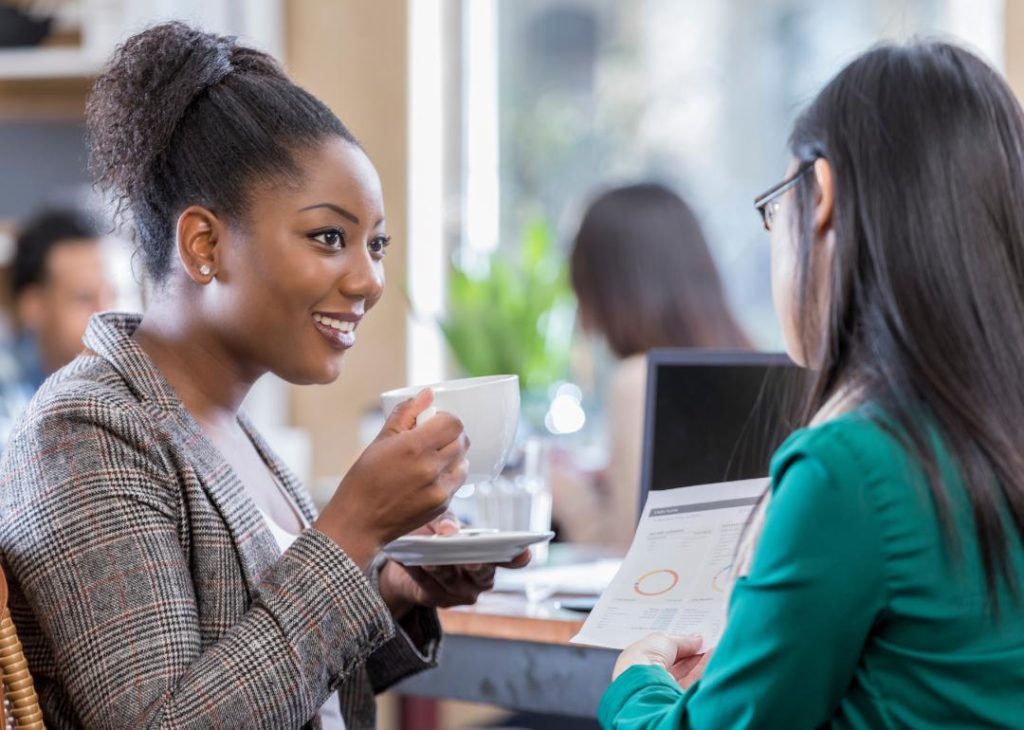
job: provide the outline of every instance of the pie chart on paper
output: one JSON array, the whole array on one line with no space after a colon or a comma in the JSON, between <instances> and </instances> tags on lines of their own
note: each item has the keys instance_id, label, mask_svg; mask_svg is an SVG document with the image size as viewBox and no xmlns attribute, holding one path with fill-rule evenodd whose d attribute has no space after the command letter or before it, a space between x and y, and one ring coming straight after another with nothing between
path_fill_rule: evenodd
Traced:
<instances>
[{"instance_id":1,"label":"pie chart on paper","mask_svg":"<svg viewBox=\"0 0 1024 730\"><path fill-rule=\"evenodd\" d=\"M674 570L665 568L650 571L640 576L634 584L633 589L636 594L647 597L659 596L670 592L679 582L679 574Z\"/></svg>"},{"instance_id":2,"label":"pie chart on paper","mask_svg":"<svg viewBox=\"0 0 1024 730\"><path fill-rule=\"evenodd\" d=\"M718 593L724 593L728 585L732 567L732 563L719 571L712 579L712 589Z\"/></svg>"}]
</instances>

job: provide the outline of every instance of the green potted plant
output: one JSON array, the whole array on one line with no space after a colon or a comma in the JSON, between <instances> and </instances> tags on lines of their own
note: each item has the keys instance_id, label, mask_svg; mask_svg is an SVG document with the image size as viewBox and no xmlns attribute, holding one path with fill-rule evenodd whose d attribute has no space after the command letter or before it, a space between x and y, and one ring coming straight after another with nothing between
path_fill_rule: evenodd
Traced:
<instances>
[{"instance_id":1,"label":"green potted plant","mask_svg":"<svg viewBox=\"0 0 1024 730\"><path fill-rule=\"evenodd\" d=\"M556 249L551 228L544 220L536 219L526 225L521 244L515 251L500 250L491 255L484 270L476 274L454 263L449 280L447 314L440 323L444 336L456 362L466 376L507 373L519 375L522 392L523 411L527 426L539 431L543 426L550 386L567 378L575 311L574 299L569 286L565 259Z\"/></svg>"}]
</instances>

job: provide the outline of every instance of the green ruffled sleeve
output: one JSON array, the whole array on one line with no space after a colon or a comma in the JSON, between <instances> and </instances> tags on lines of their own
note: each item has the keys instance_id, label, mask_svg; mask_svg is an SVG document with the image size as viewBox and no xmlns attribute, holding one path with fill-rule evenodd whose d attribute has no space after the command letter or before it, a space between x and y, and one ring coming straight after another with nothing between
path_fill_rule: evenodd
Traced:
<instances>
[{"instance_id":1,"label":"green ruffled sleeve","mask_svg":"<svg viewBox=\"0 0 1024 730\"><path fill-rule=\"evenodd\" d=\"M829 721L849 687L868 636L886 600L885 559L878 512L871 497L874 475L843 443L842 434L826 427L789 441L773 463L773 495L748 577L738 580L730 605L727 629L701 680L684 693L664 669L637 666L623 673L606 692L598 716L604 728L619 730L755 728L814 728Z\"/></svg>"}]
</instances>

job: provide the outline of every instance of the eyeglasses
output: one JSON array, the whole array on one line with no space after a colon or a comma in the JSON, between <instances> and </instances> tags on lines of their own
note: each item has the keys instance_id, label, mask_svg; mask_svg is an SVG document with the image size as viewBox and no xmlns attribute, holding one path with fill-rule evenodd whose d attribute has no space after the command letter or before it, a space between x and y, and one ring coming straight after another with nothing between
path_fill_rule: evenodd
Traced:
<instances>
[{"instance_id":1,"label":"eyeglasses","mask_svg":"<svg viewBox=\"0 0 1024 730\"><path fill-rule=\"evenodd\" d=\"M761 216L765 230L770 232L774 217L781 204L778 198L797 183L801 176L814 167L817 158L803 163L792 175L755 198L754 204Z\"/></svg>"}]
</instances>

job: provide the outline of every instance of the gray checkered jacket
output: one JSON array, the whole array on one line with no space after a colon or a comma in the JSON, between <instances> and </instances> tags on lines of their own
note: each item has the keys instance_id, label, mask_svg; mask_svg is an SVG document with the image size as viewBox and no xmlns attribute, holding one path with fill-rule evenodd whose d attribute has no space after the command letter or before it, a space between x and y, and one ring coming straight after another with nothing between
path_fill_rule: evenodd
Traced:
<instances>
[{"instance_id":1,"label":"gray checkered jacket","mask_svg":"<svg viewBox=\"0 0 1024 730\"><path fill-rule=\"evenodd\" d=\"M366 577L335 543L316 530L307 529L283 555L242 483L207 439L165 379L130 337L141 319L136 315L106 314L93 317L84 341L93 354L84 354L45 383L18 424L0 465L0 549L10 585L10 606L50 728L316 728L315 712L338 689L343 713L349 730L374 727L374 693L434 663L441 634L435 612L421 608L397 630L374 584L378 570ZM255 445L311 522L316 514L306 492L243 418Z\"/></svg>"}]
</instances>

